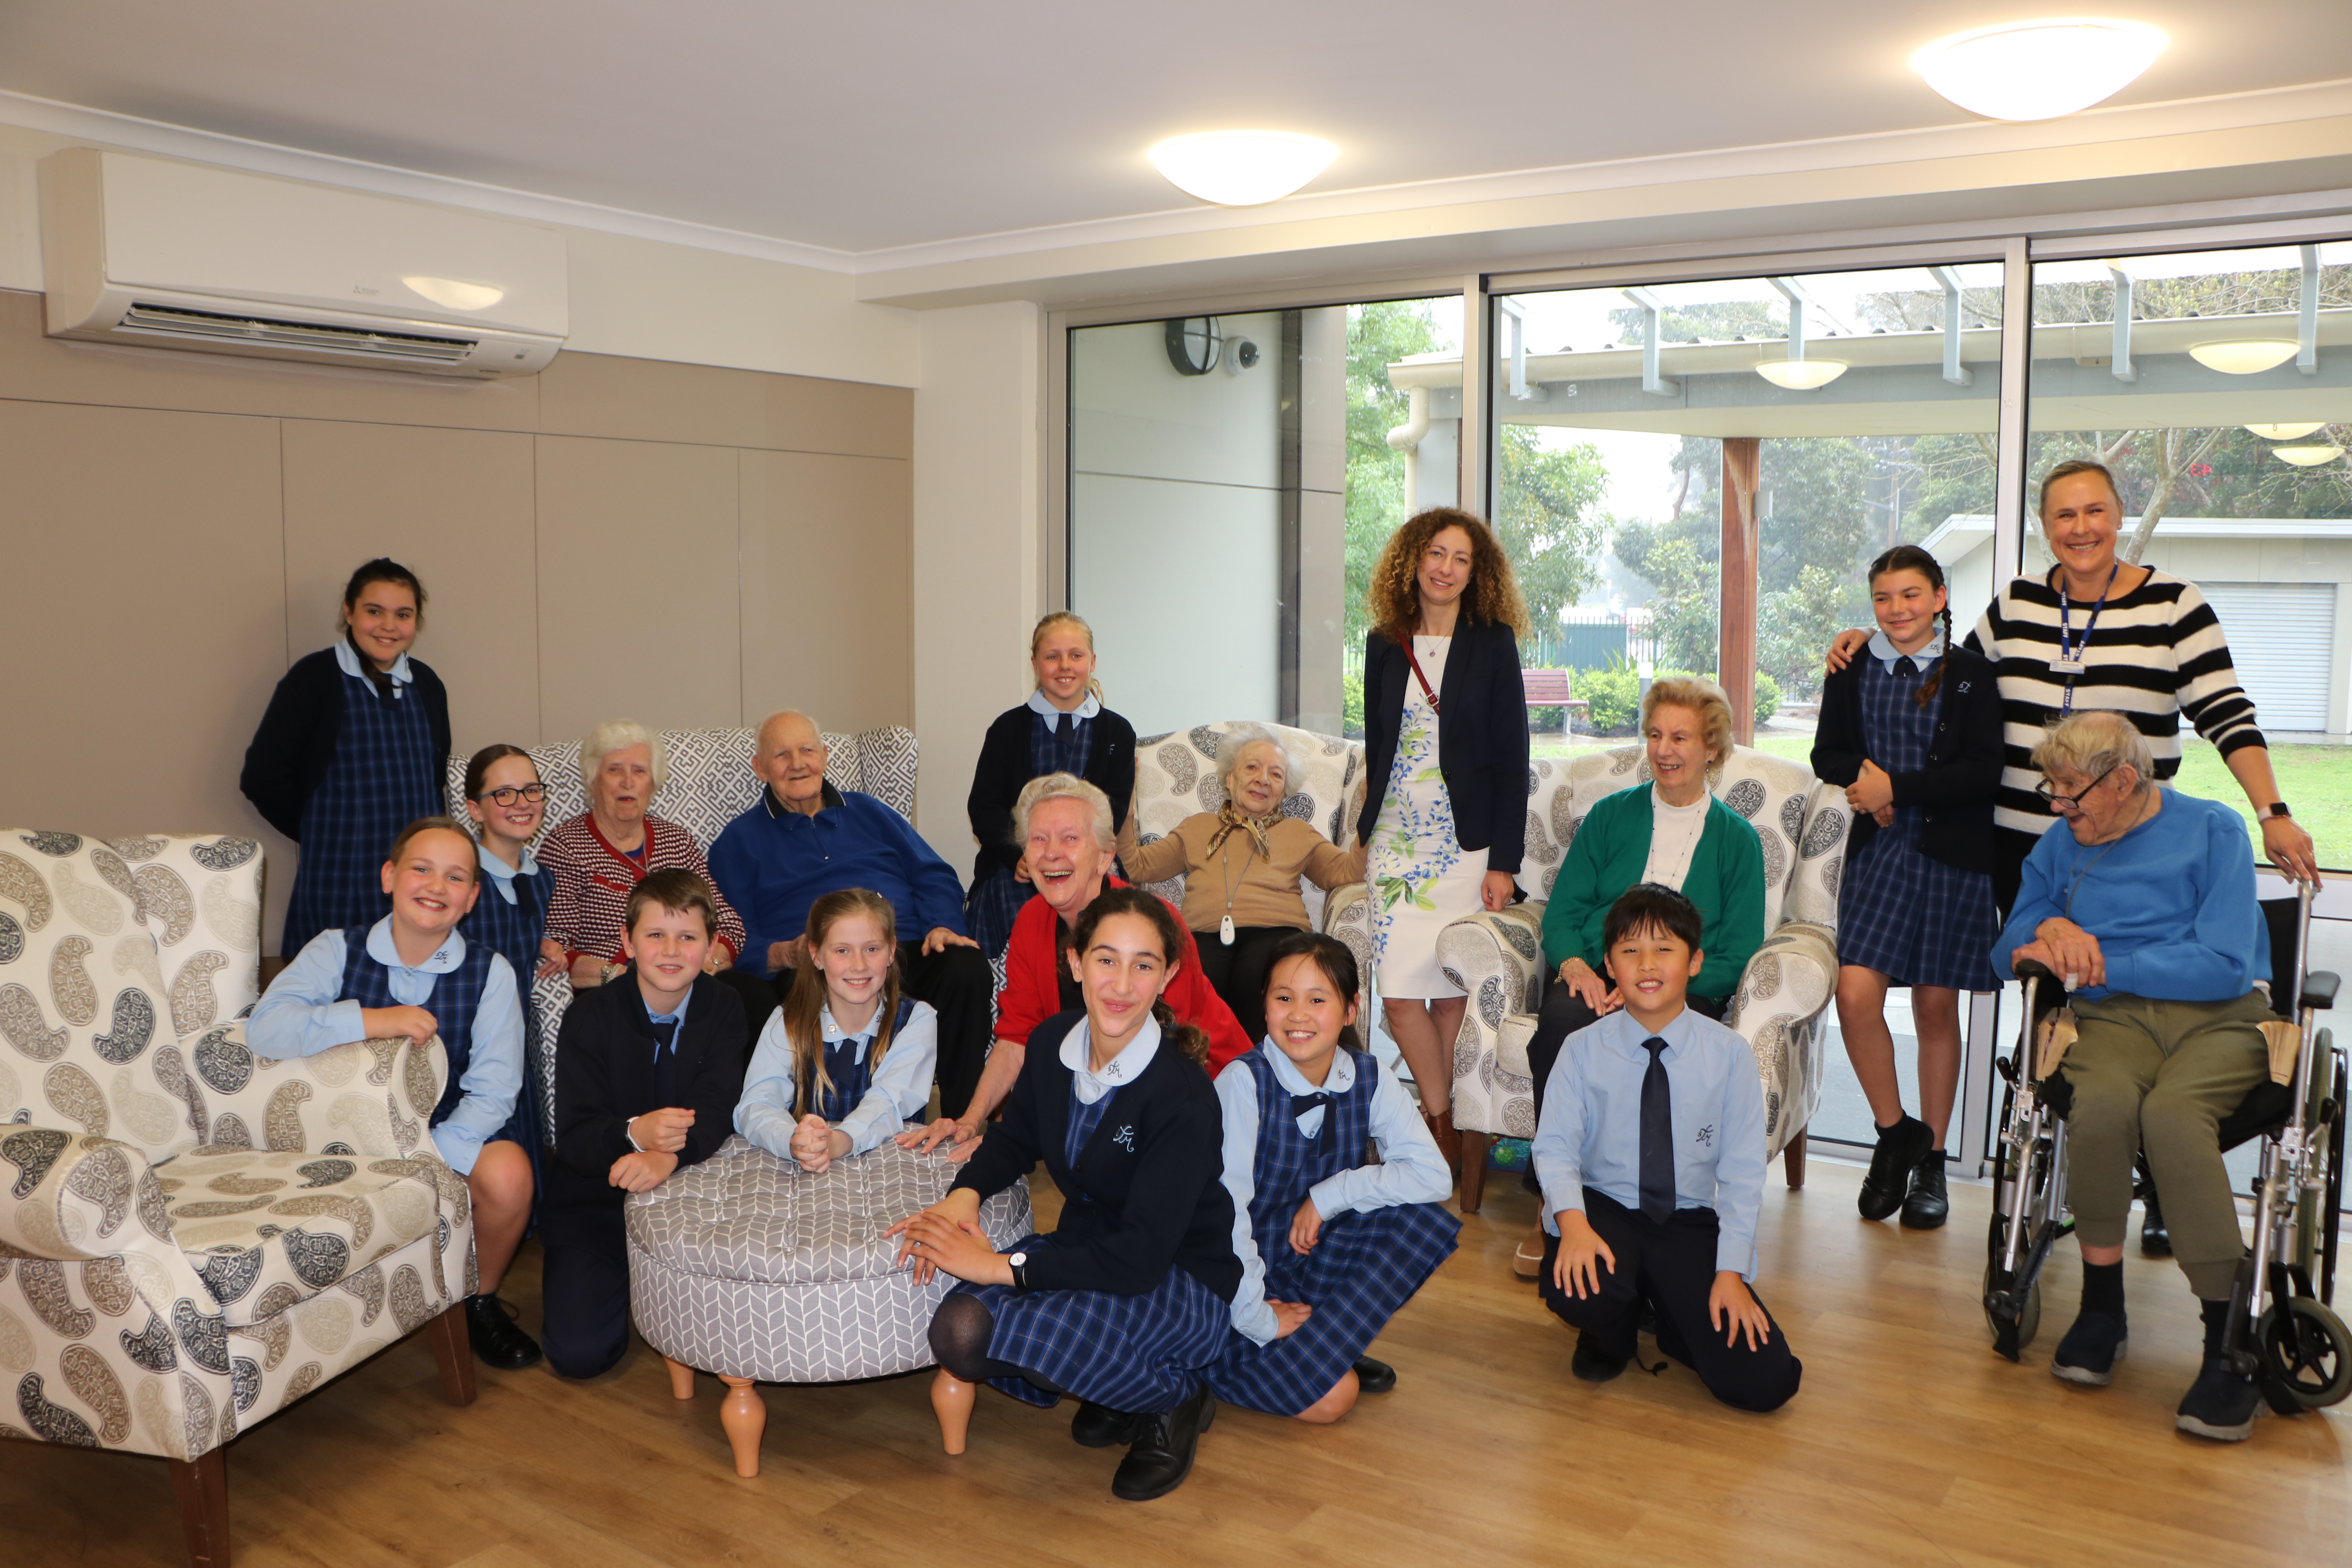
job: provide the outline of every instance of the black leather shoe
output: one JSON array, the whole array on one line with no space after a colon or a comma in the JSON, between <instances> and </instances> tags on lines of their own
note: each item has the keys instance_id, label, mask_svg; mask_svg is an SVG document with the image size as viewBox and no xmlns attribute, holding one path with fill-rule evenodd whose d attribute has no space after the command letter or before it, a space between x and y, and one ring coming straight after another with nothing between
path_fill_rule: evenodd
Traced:
<instances>
[{"instance_id":1,"label":"black leather shoe","mask_svg":"<svg viewBox=\"0 0 2352 1568\"><path fill-rule=\"evenodd\" d=\"M1933 1134L1925 1123L1906 1114L1894 1126L1879 1133L1869 1169L1858 1195L1858 1210L1864 1219L1880 1221L1895 1214L1906 1198L1918 1166L1933 1146Z\"/></svg>"},{"instance_id":2,"label":"black leather shoe","mask_svg":"<svg viewBox=\"0 0 2352 1568\"><path fill-rule=\"evenodd\" d=\"M1075 1441L1087 1447L1097 1448L1130 1444L1135 1441L1142 1417L1090 1402L1081 1401L1071 1423L1071 1434Z\"/></svg>"},{"instance_id":3,"label":"black leather shoe","mask_svg":"<svg viewBox=\"0 0 2352 1568\"><path fill-rule=\"evenodd\" d=\"M1122 1500L1145 1501L1165 1496L1182 1483L1192 1467L1200 1436L1211 1426L1217 1406L1205 1382L1190 1399L1173 1410L1139 1416L1138 1434L1113 1478L1112 1494Z\"/></svg>"},{"instance_id":4,"label":"black leather shoe","mask_svg":"<svg viewBox=\"0 0 2352 1568\"><path fill-rule=\"evenodd\" d=\"M517 1309L495 1296L479 1294L467 1298L465 1304L470 1346L474 1354L488 1365L502 1370L520 1370L538 1363L543 1358L540 1345L516 1324Z\"/></svg>"},{"instance_id":5,"label":"black leather shoe","mask_svg":"<svg viewBox=\"0 0 2352 1568\"><path fill-rule=\"evenodd\" d=\"M1593 1337L1580 1333L1571 1363L1571 1373L1580 1380L1598 1384L1612 1380L1623 1373L1630 1360L1628 1356L1612 1354L1601 1349Z\"/></svg>"},{"instance_id":6,"label":"black leather shoe","mask_svg":"<svg viewBox=\"0 0 2352 1568\"><path fill-rule=\"evenodd\" d=\"M2167 1224L2158 1199L2152 1192L2145 1202L2145 1211L2140 1238L2142 1256L2151 1258L2167 1258L2174 1255Z\"/></svg>"},{"instance_id":7,"label":"black leather shoe","mask_svg":"<svg viewBox=\"0 0 2352 1568\"><path fill-rule=\"evenodd\" d=\"M2175 1423L2179 1431L2218 1441L2245 1441L2263 1401L2254 1378L2232 1372L2227 1355L2210 1353L2204 1358L2200 1373L2179 1405Z\"/></svg>"},{"instance_id":8,"label":"black leather shoe","mask_svg":"<svg viewBox=\"0 0 2352 1568\"><path fill-rule=\"evenodd\" d=\"M1381 1394L1392 1391L1396 1383L1396 1373L1391 1364L1368 1357L1360 1357L1353 1363L1353 1370L1358 1377L1360 1394Z\"/></svg>"},{"instance_id":9,"label":"black leather shoe","mask_svg":"<svg viewBox=\"0 0 2352 1568\"><path fill-rule=\"evenodd\" d=\"M1941 1150L1932 1147L1916 1168L1900 1214L1900 1224L1907 1228L1932 1229L1943 1226L1948 1216L1946 1163Z\"/></svg>"}]
</instances>

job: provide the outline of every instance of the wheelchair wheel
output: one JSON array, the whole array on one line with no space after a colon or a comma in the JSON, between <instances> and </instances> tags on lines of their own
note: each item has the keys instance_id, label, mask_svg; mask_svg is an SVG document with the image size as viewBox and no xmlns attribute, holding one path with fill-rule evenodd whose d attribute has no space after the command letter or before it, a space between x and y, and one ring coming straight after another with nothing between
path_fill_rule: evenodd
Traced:
<instances>
[{"instance_id":1,"label":"wheelchair wheel","mask_svg":"<svg viewBox=\"0 0 2352 1568\"><path fill-rule=\"evenodd\" d=\"M2011 1353L2011 1346L2020 1352L2032 1343L2037 1335L2042 1313L2042 1286L2037 1279L2029 1290L2022 1310L2015 1322L2013 1338L2010 1332L2011 1325L1989 1305L1985 1309L1988 1326L1993 1336L1995 1348L2006 1355ZM1995 1269L1988 1264L1980 1283L1980 1301L1990 1296Z\"/></svg>"},{"instance_id":2,"label":"wheelchair wheel","mask_svg":"<svg viewBox=\"0 0 2352 1568\"><path fill-rule=\"evenodd\" d=\"M2294 1297L2276 1303L2264 1315L2257 1334L2264 1375L2290 1395L2303 1409L2321 1408L2337 1404L2352 1392L2352 1333L2331 1310L2310 1297Z\"/></svg>"}]
</instances>

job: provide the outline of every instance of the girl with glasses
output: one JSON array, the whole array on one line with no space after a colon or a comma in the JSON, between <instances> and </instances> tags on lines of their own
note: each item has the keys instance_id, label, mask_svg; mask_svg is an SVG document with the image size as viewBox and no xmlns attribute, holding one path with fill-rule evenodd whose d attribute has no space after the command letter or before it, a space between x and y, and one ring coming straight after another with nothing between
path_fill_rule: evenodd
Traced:
<instances>
[{"instance_id":1,"label":"girl with glasses","mask_svg":"<svg viewBox=\"0 0 2352 1568\"><path fill-rule=\"evenodd\" d=\"M495 743L478 752L468 763L465 779L466 811L478 839L483 890L458 929L468 939L504 957L520 982L526 1080L516 1107L515 1122L537 1177L542 1177L542 1085L551 1085L536 1010L530 995L532 981L562 973L562 949L544 938L550 884L530 846L544 821L545 788L528 752L509 743Z\"/></svg>"}]
</instances>

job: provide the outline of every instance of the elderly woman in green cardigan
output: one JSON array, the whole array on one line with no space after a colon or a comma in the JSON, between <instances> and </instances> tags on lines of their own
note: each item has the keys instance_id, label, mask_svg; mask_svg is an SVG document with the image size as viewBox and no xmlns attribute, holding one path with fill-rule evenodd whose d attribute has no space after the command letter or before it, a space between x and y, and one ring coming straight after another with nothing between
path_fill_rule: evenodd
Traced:
<instances>
[{"instance_id":1,"label":"elderly woman in green cardigan","mask_svg":"<svg viewBox=\"0 0 2352 1568\"><path fill-rule=\"evenodd\" d=\"M1604 962L1602 927L1611 904L1635 884L1653 883L1678 889L1696 905L1703 919L1701 972L1689 983L1687 1006L1718 1021L1727 1009L1746 964L1763 940L1765 871L1761 847L1754 827L1709 792L1731 745L1732 714L1723 690L1712 681L1684 678L1656 680L1643 699L1641 726L1654 782L1623 790L1599 802L1578 827L1554 886L1542 925L1545 956L1551 972L1528 1054L1538 1107L1566 1037L1623 1005ZM1540 1232L1514 1258L1517 1271L1530 1278L1541 1263Z\"/></svg>"}]
</instances>

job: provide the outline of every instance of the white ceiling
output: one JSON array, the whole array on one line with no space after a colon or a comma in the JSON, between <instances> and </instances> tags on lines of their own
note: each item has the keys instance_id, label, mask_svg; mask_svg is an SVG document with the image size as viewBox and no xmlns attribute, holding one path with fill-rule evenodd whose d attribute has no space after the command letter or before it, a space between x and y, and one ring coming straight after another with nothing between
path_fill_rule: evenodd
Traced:
<instances>
[{"instance_id":1,"label":"white ceiling","mask_svg":"<svg viewBox=\"0 0 2352 1568\"><path fill-rule=\"evenodd\" d=\"M1918 44L1961 28L2038 13L1978 0L1784 0L1770 5L1698 0L1675 7L1500 0L1458 10L1385 0L1308 6L1295 0L1199 0L1180 8L1071 0L879 0L826 6L729 0L415 0L390 9L292 0L18 0L0 7L0 92L757 236L874 260L889 249L1175 212L1194 205L1159 178L1142 154L1160 137L1220 126L1257 125L1323 134L1342 149L1313 193L1775 144L1878 136L1970 121L1924 87L1906 63ZM2165 26L2172 47L2116 106L2262 92L2352 77L2352 6L2342 0L2279 0L2255 8L2178 0L2128 0L2116 13Z\"/></svg>"}]
</instances>

